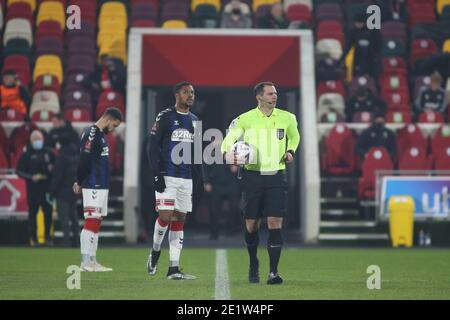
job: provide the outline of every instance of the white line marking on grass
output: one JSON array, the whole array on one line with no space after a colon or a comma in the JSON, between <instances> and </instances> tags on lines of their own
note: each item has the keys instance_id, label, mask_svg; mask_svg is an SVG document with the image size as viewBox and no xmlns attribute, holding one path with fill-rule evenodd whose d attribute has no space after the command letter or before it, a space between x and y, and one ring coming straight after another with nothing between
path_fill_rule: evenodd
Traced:
<instances>
[{"instance_id":1,"label":"white line marking on grass","mask_svg":"<svg viewBox=\"0 0 450 320\"><path fill-rule=\"evenodd\" d=\"M226 249L216 249L216 266L215 289L215 300L230 300L230 295L229 278L228 271Z\"/></svg>"}]
</instances>

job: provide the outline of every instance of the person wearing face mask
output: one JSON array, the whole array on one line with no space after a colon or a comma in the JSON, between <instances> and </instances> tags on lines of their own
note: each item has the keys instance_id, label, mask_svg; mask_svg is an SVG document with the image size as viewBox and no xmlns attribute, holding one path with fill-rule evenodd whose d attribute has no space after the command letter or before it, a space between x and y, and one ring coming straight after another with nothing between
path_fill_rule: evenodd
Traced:
<instances>
[{"instance_id":1,"label":"person wearing face mask","mask_svg":"<svg viewBox=\"0 0 450 320\"><path fill-rule=\"evenodd\" d=\"M358 154L362 159L372 147L384 147L389 153L392 159L395 159L396 153L396 140L395 133L391 130L385 127L385 117L383 113L377 113L374 118L372 126L366 129L362 132L358 138L356 148Z\"/></svg>"},{"instance_id":2,"label":"person wearing face mask","mask_svg":"<svg viewBox=\"0 0 450 320\"><path fill-rule=\"evenodd\" d=\"M50 229L52 225L52 206L48 192L54 161L54 156L51 150L44 145L44 135L38 130L34 130L31 134L29 144L26 145L23 153L19 160L16 172L22 178L26 180L27 199L29 211L28 220L28 224L30 240L30 245L34 246L38 245L37 236L37 232L36 217L40 207L42 208L45 220L45 245L51 245L53 244L50 234Z\"/></svg>"}]
</instances>

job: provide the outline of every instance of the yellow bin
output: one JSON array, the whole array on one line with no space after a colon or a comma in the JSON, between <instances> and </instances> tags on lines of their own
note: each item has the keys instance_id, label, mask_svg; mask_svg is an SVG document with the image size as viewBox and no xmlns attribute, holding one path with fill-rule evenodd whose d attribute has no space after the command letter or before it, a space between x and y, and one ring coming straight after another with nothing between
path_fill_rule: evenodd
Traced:
<instances>
[{"instance_id":1,"label":"yellow bin","mask_svg":"<svg viewBox=\"0 0 450 320\"><path fill-rule=\"evenodd\" d=\"M415 204L414 200L411 196L403 195L393 196L389 199L388 205L389 215L389 222L390 236L392 243L393 247L397 247L401 245L408 247L412 247L413 243L413 230L414 218Z\"/></svg>"}]
</instances>

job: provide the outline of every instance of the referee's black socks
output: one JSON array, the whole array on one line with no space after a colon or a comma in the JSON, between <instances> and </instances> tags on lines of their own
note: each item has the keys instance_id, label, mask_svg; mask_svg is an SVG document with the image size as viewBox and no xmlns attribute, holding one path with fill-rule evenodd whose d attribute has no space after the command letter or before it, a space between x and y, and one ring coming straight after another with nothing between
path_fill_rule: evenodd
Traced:
<instances>
[{"instance_id":1,"label":"referee's black socks","mask_svg":"<svg viewBox=\"0 0 450 320\"><path fill-rule=\"evenodd\" d=\"M258 262L257 259L257 250L259 242L259 235L258 231L257 231L253 233L249 233L247 229L245 231L245 240L247 247L250 259L250 265L252 266L256 266Z\"/></svg>"},{"instance_id":2,"label":"referee's black socks","mask_svg":"<svg viewBox=\"0 0 450 320\"><path fill-rule=\"evenodd\" d=\"M267 244L267 248L269 256L270 262L270 272L273 272L275 275L278 271L278 265L280 257L282 247L283 243L281 231L281 229L269 229L269 236Z\"/></svg>"}]
</instances>

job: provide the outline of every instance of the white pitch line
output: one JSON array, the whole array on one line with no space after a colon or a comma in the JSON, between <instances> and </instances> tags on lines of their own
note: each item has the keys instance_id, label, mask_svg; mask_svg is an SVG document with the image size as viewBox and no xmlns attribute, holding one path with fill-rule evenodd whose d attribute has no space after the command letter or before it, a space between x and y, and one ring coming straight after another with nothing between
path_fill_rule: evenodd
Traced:
<instances>
[{"instance_id":1,"label":"white pitch line","mask_svg":"<svg viewBox=\"0 0 450 320\"><path fill-rule=\"evenodd\" d=\"M216 266L215 289L215 300L230 300L230 295L229 278L228 271L226 249L216 249Z\"/></svg>"}]
</instances>

